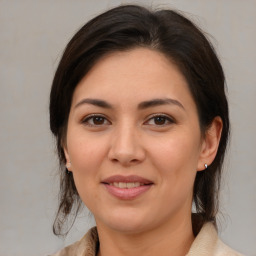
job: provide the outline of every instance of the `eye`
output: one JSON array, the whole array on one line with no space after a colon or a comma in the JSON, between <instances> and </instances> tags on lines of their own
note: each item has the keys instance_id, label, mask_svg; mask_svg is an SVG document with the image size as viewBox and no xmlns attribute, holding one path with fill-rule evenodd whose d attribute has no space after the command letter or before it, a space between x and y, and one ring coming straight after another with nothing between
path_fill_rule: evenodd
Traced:
<instances>
[{"instance_id":1,"label":"eye","mask_svg":"<svg viewBox=\"0 0 256 256\"><path fill-rule=\"evenodd\" d=\"M82 120L82 123L89 126L100 126L109 125L110 123L104 116L95 114L94 115L90 115L86 117Z\"/></svg>"},{"instance_id":2,"label":"eye","mask_svg":"<svg viewBox=\"0 0 256 256\"><path fill-rule=\"evenodd\" d=\"M174 120L170 117L166 115L160 114L155 114L155 115L149 118L146 122L146 124L151 125L160 126L164 126L174 123Z\"/></svg>"}]
</instances>

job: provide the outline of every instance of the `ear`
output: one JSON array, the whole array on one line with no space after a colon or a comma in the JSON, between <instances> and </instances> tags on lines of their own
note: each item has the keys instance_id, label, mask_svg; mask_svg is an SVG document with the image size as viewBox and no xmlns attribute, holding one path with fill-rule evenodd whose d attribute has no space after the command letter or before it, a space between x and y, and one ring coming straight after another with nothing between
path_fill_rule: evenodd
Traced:
<instances>
[{"instance_id":1,"label":"ear","mask_svg":"<svg viewBox=\"0 0 256 256\"><path fill-rule=\"evenodd\" d=\"M209 165L213 162L218 150L219 143L220 141L223 124L222 119L218 116L216 117L215 117L211 124L206 131L202 142L201 151L198 163L197 170L201 171L206 169L205 164Z\"/></svg>"},{"instance_id":2,"label":"ear","mask_svg":"<svg viewBox=\"0 0 256 256\"><path fill-rule=\"evenodd\" d=\"M67 171L72 171L70 158L69 155L68 151L66 146L63 146L63 150L65 155L66 163L66 168L69 170Z\"/></svg>"}]
</instances>

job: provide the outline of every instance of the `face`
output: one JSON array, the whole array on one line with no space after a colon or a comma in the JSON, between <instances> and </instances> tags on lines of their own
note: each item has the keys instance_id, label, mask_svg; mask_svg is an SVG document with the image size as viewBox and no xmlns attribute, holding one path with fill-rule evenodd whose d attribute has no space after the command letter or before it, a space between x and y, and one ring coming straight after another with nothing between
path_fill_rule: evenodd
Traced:
<instances>
[{"instance_id":1,"label":"face","mask_svg":"<svg viewBox=\"0 0 256 256\"><path fill-rule=\"evenodd\" d=\"M81 81L74 91L68 124L65 148L65 152L67 163L71 163L68 168L72 172L77 189L82 200L94 215L97 225L122 232L141 232L164 225L173 224L190 218L192 201L193 185L197 171L204 169L203 150L204 142L201 135L196 107L185 79L176 66L168 60L160 53L152 50L140 48L125 52L114 53L101 59Z\"/></svg>"}]
</instances>

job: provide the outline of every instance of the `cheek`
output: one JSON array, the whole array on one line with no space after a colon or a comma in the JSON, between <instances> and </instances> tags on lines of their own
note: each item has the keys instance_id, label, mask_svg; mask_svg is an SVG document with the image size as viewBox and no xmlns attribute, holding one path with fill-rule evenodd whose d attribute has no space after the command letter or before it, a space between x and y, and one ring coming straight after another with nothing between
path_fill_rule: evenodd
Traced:
<instances>
[{"instance_id":1,"label":"cheek","mask_svg":"<svg viewBox=\"0 0 256 256\"><path fill-rule=\"evenodd\" d=\"M90 206L94 204L98 197L98 186L100 179L99 175L103 159L105 155L105 148L103 143L95 139L89 137L85 137L77 136L78 137L73 136L69 144L69 153L72 165L72 170L75 184L78 192L82 200L87 207L91 210Z\"/></svg>"},{"instance_id":2,"label":"cheek","mask_svg":"<svg viewBox=\"0 0 256 256\"><path fill-rule=\"evenodd\" d=\"M161 174L159 182L164 186L165 190L168 190L170 194L174 195L176 197L182 196L183 192L185 194L191 193L193 186L197 169L197 163L199 155L199 138L197 141L196 136L189 136L189 133L183 133L181 134L177 134L158 142L151 152L151 160L154 167Z\"/></svg>"},{"instance_id":3,"label":"cheek","mask_svg":"<svg viewBox=\"0 0 256 256\"><path fill-rule=\"evenodd\" d=\"M187 136L186 134L181 134L183 135L170 136L170 138L164 138L161 142L155 143L156 147L152 148L151 154L154 155L153 159L160 165L164 166L168 166L174 170L182 166L184 167L186 166L191 167L188 169L192 169L196 168L197 161L199 157L200 149L199 144L199 140L195 139L191 136ZM186 171L186 169L183 170Z\"/></svg>"},{"instance_id":4,"label":"cheek","mask_svg":"<svg viewBox=\"0 0 256 256\"><path fill-rule=\"evenodd\" d=\"M72 162L72 170L74 178L78 191L82 189L87 189L89 183L89 188L92 184L96 184L95 181L99 180L99 172L103 159L105 156L106 149L104 141L98 138L94 138L93 136L86 136L83 134L75 133L71 133L77 135L72 135L72 140L68 141L68 148L71 164Z\"/></svg>"}]
</instances>

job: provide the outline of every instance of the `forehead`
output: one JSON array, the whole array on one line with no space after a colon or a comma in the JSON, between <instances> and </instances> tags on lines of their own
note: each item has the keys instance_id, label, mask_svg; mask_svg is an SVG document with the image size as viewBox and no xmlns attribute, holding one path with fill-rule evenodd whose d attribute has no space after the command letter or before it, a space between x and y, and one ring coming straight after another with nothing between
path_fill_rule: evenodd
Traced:
<instances>
[{"instance_id":1,"label":"forehead","mask_svg":"<svg viewBox=\"0 0 256 256\"><path fill-rule=\"evenodd\" d=\"M130 99L131 102L136 99L141 101L148 100L148 98L176 97L180 98L182 95L185 100L192 100L188 86L185 78L179 70L177 66L168 59L160 52L144 48L137 48L132 50L112 53L100 59L79 83L76 88L73 97L73 101L76 102L85 97L109 98L110 100L121 101L125 99Z\"/></svg>"}]
</instances>

